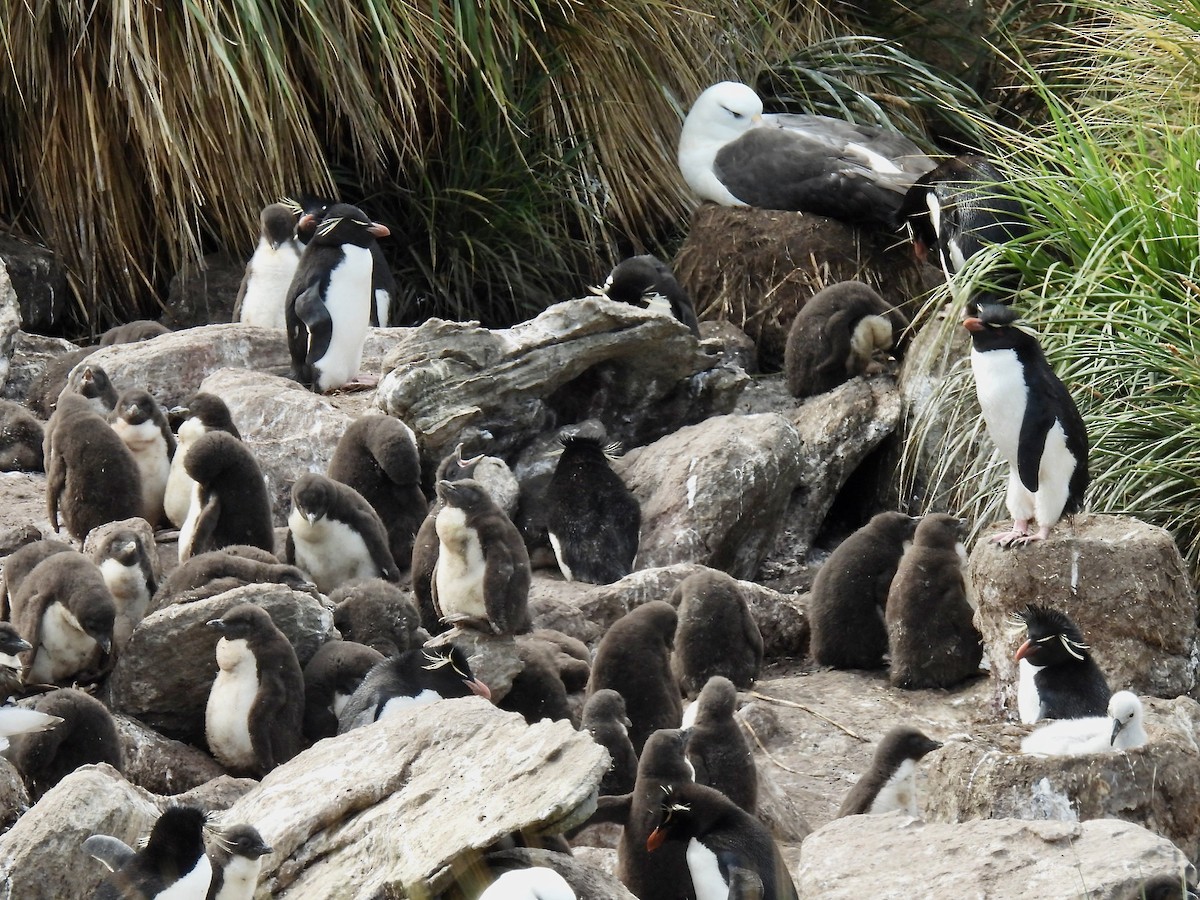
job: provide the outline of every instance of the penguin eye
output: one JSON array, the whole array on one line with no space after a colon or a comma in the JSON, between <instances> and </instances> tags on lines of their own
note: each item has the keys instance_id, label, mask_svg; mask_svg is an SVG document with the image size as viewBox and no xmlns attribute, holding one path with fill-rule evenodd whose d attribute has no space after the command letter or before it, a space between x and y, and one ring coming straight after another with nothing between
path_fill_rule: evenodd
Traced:
<instances>
[{"instance_id":1,"label":"penguin eye","mask_svg":"<svg viewBox=\"0 0 1200 900\"><path fill-rule=\"evenodd\" d=\"M371 226L373 223L369 221L351 220L354 224L365 228Z\"/></svg>"}]
</instances>

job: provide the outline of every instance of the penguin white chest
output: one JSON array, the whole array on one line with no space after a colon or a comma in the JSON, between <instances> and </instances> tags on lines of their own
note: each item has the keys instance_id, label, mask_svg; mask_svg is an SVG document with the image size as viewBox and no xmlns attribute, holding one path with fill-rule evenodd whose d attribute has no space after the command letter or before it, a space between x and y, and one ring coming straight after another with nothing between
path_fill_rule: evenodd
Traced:
<instances>
[{"instance_id":1,"label":"penguin white chest","mask_svg":"<svg viewBox=\"0 0 1200 900\"><path fill-rule=\"evenodd\" d=\"M265 239L260 241L249 264L250 272L241 306L240 319L242 323L284 330L286 326L285 312L287 292L298 267L300 257L298 250L292 241L286 241L275 251Z\"/></svg>"},{"instance_id":2,"label":"penguin white chest","mask_svg":"<svg viewBox=\"0 0 1200 900\"><path fill-rule=\"evenodd\" d=\"M437 591L437 599L444 619L459 618L488 620L484 585L486 563L477 533L467 525L465 511L456 507L446 507L438 513L435 526L440 542L439 554L434 573Z\"/></svg>"},{"instance_id":3,"label":"penguin white chest","mask_svg":"<svg viewBox=\"0 0 1200 900\"><path fill-rule=\"evenodd\" d=\"M176 435L177 444L175 453L172 458L163 500L164 511L169 521L177 528L181 528L188 514L194 482L184 468L187 453L192 443L207 430L197 417L192 417L185 421L180 427Z\"/></svg>"},{"instance_id":4,"label":"penguin white chest","mask_svg":"<svg viewBox=\"0 0 1200 900\"><path fill-rule=\"evenodd\" d=\"M155 896L156 900L205 900L212 877L211 864L206 854L202 853L193 869L164 890L159 892Z\"/></svg>"},{"instance_id":5,"label":"penguin white chest","mask_svg":"<svg viewBox=\"0 0 1200 900\"><path fill-rule=\"evenodd\" d=\"M319 591L327 595L347 581L357 578L374 578L382 575L360 534L344 523L325 516L310 523L302 513L293 509L288 521L292 534L296 565L309 574Z\"/></svg>"},{"instance_id":6,"label":"penguin white chest","mask_svg":"<svg viewBox=\"0 0 1200 900\"><path fill-rule=\"evenodd\" d=\"M435 690L427 688L414 696L403 695L391 698L383 706L376 717L376 721L392 716L412 707L427 705L443 699Z\"/></svg>"},{"instance_id":7,"label":"penguin white chest","mask_svg":"<svg viewBox=\"0 0 1200 900\"><path fill-rule=\"evenodd\" d=\"M914 817L918 815L915 790L915 762L910 759L904 759L881 788L868 809L869 814L879 814L898 810Z\"/></svg>"},{"instance_id":8,"label":"penguin white chest","mask_svg":"<svg viewBox=\"0 0 1200 900\"><path fill-rule=\"evenodd\" d=\"M204 503L201 493L201 485L190 478L191 488L189 503L186 515L181 526L177 543L179 561L184 562L195 554L194 542L199 519Z\"/></svg>"},{"instance_id":9,"label":"penguin white chest","mask_svg":"<svg viewBox=\"0 0 1200 900\"><path fill-rule=\"evenodd\" d=\"M1020 721L1024 724L1033 724L1041 719L1041 704L1040 695L1035 682L1035 676L1043 667L1034 666L1025 659L1020 659L1018 663L1018 689L1017 696Z\"/></svg>"},{"instance_id":10,"label":"penguin white chest","mask_svg":"<svg viewBox=\"0 0 1200 900\"><path fill-rule=\"evenodd\" d=\"M164 437L159 427L151 419L136 425L118 419L112 423L114 429L132 453L137 464L141 478L143 502L142 517L155 526L161 518L166 485L170 474L171 462Z\"/></svg>"},{"instance_id":11,"label":"penguin white chest","mask_svg":"<svg viewBox=\"0 0 1200 900\"><path fill-rule=\"evenodd\" d=\"M222 638L217 642L216 655L219 671L210 692L206 708L205 733L211 752L226 767L242 769L253 768L257 760L249 730L249 717L259 690L259 681L256 658L244 639L230 640Z\"/></svg>"},{"instance_id":12,"label":"penguin white chest","mask_svg":"<svg viewBox=\"0 0 1200 900\"><path fill-rule=\"evenodd\" d=\"M729 893L729 885L721 874L716 854L696 838L691 838L688 843L685 856L693 884L696 900L727 900Z\"/></svg>"},{"instance_id":13,"label":"penguin white chest","mask_svg":"<svg viewBox=\"0 0 1200 900\"><path fill-rule=\"evenodd\" d=\"M100 564L100 572L112 596L117 609L117 615L114 625L113 644L120 649L128 641L133 629L144 618L150 599L149 591L141 567L136 565L128 566L121 563L117 558L107 558Z\"/></svg>"},{"instance_id":14,"label":"penguin white chest","mask_svg":"<svg viewBox=\"0 0 1200 900\"><path fill-rule=\"evenodd\" d=\"M40 644L27 680L40 683L54 683L68 679L82 671L96 659L100 651L99 646L93 638L86 633L70 610L61 602L51 602L43 614L40 635Z\"/></svg>"},{"instance_id":15,"label":"penguin white chest","mask_svg":"<svg viewBox=\"0 0 1200 900\"><path fill-rule=\"evenodd\" d=\"M972 350L971 361L979 403L988 431L1000 454L1013 466L1017 465L1019 440L1028 400L1028 391L1023 368L1014 350L993 350L982 352Z\"/></svg>"},{"instance_id":16,"label":"penguin white chest","mask_svg":"<svg viewBox=\"0 0 1200 900\"><path fill-rule=\"evenodd\" d=\"M318 388L323 391L340 387L358 374L365 339L369 325L372 298L371 277L373 264L370 250L346 243L343 247L343 259L330 273L324 299L329 318L331 331L329 345L322 357L312 361Z\"/></svg>"},{"instance_id":17,"label":"penguin white chest","mask_svg":"<svg viewBox=\"0 0 1200 900\"><path fill-rule=\"evenodd\" d=\"M222 886L213 900L249 900L253 895L264 860L260 857L252 860L241 856L232 856L224 868Z\"/></svg>"}]
</instances>

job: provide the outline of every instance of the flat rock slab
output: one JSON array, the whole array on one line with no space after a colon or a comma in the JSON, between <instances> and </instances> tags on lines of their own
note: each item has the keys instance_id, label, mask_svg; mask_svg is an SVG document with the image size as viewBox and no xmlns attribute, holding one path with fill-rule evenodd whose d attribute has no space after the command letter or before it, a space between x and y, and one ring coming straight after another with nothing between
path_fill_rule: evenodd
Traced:
<instances>
[{"instance_id":1,"label":"flat rock slab","mask_svg":"<svg viewBox=\"0 0 1200 900\"><path fill-rule=\"evenodd\" d=\"M321 742L274 770L226 813L225 820L252 822L276 852L266 858L257 896L289 900L320 897L353 898L431 896L446 888L453 863L516 831L557 833L582 820L593 809L597 786L608 764L607 753L585 733L576 732L567 722L546 720L529 727L519 715L500 711L481 698L462 698L406 710L393 717Z\"/></svg>"},{"instance_id":2,"label":"flat rock slab","mask_svg":"<svg viewBox=\"0 0 1200 900\"><path fill-rule=\"evenodd\" d=\"M1060 523L1047 541L1006 550L982 537L975 545L970 555L969 578L979 605L975 620L987 649L998 704L1015 714L1018 666L1013 656L1025 635L1019 624L1014 628L1011 616L1032 602L1066 613L1081 629L1092 654L1114 691L1123 689L1161 697L1175 697L1194 689L1200 657L1196 597L1184 561L1168 531L1128 517L1081 515Z\"/></svg>"},{"instance_id":3,"label":"flat rock slab","mask_svg":"<svg viewBox=\"0 0 1200 900\"><path fill-rule=\"evenodd\" d=\"M1187 697L1170 700L1144 700L1148 744L1135 750L1070 757L1032 755L1019 753L1020 739L1032 729L1026 726L996 725L978 727L968 742L949 742L925 759L926 785L923 793L925 815L930 821L957 822L980 818L1079 821L1113 818L1140 824L1173 842L1192 859L1200 853L1200 799L1195 786L1200 783L1200 705Z\"/></svg>"},{"instance_id":4,"label":"flat rock slab","mask_svg":"<svg viewBox=\"0 0 1200 900\"><path fill-rule=\"evenodd\" d=\"M929 824L894 813L839 818L810 835L803 843L797 885L800 897L827 900L859 900L863 898L986 898L990 900L1079 900L1124 900L1145 878L1160 874L1181 875L1188 860L1170 842L1137 825L1110 819L1080 823L1032 822L1009 819L974 821L957 824Z\"/></svg>"}]
</instances>

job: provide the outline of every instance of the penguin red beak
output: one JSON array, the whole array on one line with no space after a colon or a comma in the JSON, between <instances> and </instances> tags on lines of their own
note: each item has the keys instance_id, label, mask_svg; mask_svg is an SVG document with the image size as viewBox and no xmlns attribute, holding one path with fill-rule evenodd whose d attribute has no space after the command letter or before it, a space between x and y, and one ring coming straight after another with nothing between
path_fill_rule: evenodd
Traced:
<instances>
[{"instance_id":1,"label":"penguin red beak","mask_svg":"<svg viewBox=\"0 0 1200 900\"><path fill-rule=\"evenodd\" d=\"M983 331L985 326L980 318L976 317L969 317L964 320L963 325L967 330L973 333Z\"/></svg>"},{"instance_id":2,"label":"penguin red beak","mask_svg":"<svg viewBox=\"0 0 1200 900\"><path fill-rule=\"evenodd\" d=\"M491 692L487 685L478 679L474 678L464 682L472 692L474 694L490 701L491 697Z\"/></svg>"},{"instance_id":3,"label":"penguin red beak","mask_svg":"<svg viewBox=\"0 0 1200 900\"><path fill-rule=\"evenodd\" d=\"M306 213L298 220L297 227L296 225L298 231L312 226L316 223L316 217L311 213Z\"/></svg>"},{"instance_id":4,"label":"penguin red beak","mask_svg":"<svg viewBox=\"0 0 1200 900\"><path fill-rule=\"evenodd\" d=\"M1015 661L1019 661L1027 656L1033 650L1033 642L1028 639L1021 644L1016 653L1015 657Z\"/></svg>"},{"instance_id":5,"label":"penguin red beak","mask_svg":"<svg viewBox=\"0 0 1200 900\"><path fill-rule=\"evenodd\" d=\"M373 221L366 231L376 237L386 237L390 235L390 230L384 225Z\"/></svg>"},{"instance_id":6,"label":"penguin red beak","mask_svg":"<svg viewBox=\"0 0 1200 900\"><path fill-rule=\"evenodd\" d=\"M660 827L656 827L649 835L646 842L646 851L652 852L658 849L667 840L667 833Z\"/></svg>"}]
</instances>

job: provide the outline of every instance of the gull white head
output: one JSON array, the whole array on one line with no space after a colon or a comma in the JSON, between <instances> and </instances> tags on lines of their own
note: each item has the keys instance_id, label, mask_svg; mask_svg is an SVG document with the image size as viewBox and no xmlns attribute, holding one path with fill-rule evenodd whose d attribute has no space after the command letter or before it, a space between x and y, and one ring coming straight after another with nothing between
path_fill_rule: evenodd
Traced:
<instances>
[{"instance_id":1,"label":"gull white head","mask_svg":"<svg viewBox=\"0 0 1200 900\"><path fill-rule=\"evenodd\" d=\"M1115 749L1125 750L1134 749L1145 744L1148 739L1143 726L1143 708L1140 699L1131 691L1120 691L1113 694L1108 705L1108 714L1112 722L1112 729L1110 737L1110 745Z\"/></svg>"},{"instance_id":2,"label":"gull white head","mask_svg":"<svg viewBox=\"0 0 1200 900\"><path fill-rule=\"evenodd\" d=\"M715 156L722 147L762 123L763 103L754 90L744 83L728 81L712 85L700 94L686 116L681 134L678 155L680 170L690 187L703 198L725 205L746 205L731 195L712 172Z\"/></svg>"}]
</instances>

